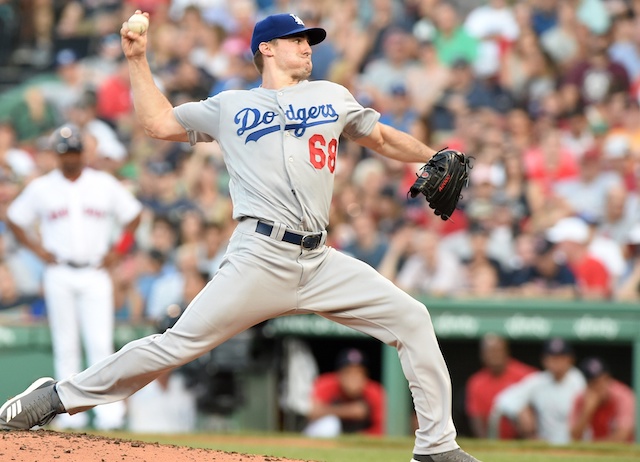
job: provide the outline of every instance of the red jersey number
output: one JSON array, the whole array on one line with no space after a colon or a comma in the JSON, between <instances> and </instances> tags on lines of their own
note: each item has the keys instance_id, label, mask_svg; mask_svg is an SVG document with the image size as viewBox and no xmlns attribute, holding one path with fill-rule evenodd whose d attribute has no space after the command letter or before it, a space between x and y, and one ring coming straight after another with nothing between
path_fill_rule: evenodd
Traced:
<instances>
[{"instance_id":1,"label":"red jersey number","mask_svg":"<svg viewBox=\"0 0 640 462\"><path fill-rule=\"evenodd\" d=\"M320 134L315 134L309 138L309 145L310 161L316 169L322 169L326 165L330 172L333 173L335 169L338 143L337 139L332 139L327 143L324 137Z\"/></svg>"}]
</instances>

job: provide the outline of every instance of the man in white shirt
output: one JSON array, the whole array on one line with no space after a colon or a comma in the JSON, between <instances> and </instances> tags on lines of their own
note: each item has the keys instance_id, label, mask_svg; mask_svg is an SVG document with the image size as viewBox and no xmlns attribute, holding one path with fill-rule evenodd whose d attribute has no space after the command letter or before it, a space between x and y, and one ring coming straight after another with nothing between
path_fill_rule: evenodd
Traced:
<instances>
[{"instance_id":1,"label":"man in white shirt","mask_svg":"<svg viewBox=\"0 0 640 462\"><path fill-rule=\"evenodd\" d=\"M497 395L490 419L490 433L494 433L501 416L505 416L514 421L521 436L525 438L544 440L552 444L566 444L571 441L570 430L570 416L575 398L586 388L585 378L574 365L575 358L571 344L560 338L553 338L544 343L542 358L543 371L531 374L519 382L507 388Z\"/></svg>"},{"instance_id":2,"label":"man in white shirt","mask_svg":"<svg viewBox=\"0 0 640 462\"><path fill-rule=\"evenodd\" d=\"M38 256L46 265L43 277L43 289L51 332L56 376L63 378L83 370L81 338L84 342L88 362L93 365L113 353L114 308L113 289L108 268L133 240L133 233L139 224L142 207L139 201L112 176L107 173L88 168L84 166L82 135L76 126L65 125L54 132L50 140L52 150L58 154L58 168L30 182L9 206L7 213L9 227L19 242ZM96 410L95 427L102 429L119 428L124 424L124 405L119 401ZM63 428L82 428L88 424L87 415L80 414L73 416L65 415L58 418L57 425ZM118 244L112 243L116 224L124 229L123 238ZM38 240L35 235L36 228L41 236Z\"/></svg>"}]
</instances>

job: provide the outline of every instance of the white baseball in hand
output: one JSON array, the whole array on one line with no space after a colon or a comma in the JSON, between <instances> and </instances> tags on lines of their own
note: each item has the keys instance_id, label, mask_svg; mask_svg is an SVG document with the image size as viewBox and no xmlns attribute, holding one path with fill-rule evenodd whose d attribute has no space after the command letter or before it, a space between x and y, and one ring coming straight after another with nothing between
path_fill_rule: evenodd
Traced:
<instances>
[{"instance_id":1,"label":"white baseball in hand","mask_svg":"<svg viewBox=\"0 0 640 462\"><path fill-rule=\"evenodd\" d=\"M127 27L132 31L139 34L143 34L148 28L149 24L149 19L144 15L139 13L135 13L129 18L127 22Z\"/></svg>"}]
</instances>

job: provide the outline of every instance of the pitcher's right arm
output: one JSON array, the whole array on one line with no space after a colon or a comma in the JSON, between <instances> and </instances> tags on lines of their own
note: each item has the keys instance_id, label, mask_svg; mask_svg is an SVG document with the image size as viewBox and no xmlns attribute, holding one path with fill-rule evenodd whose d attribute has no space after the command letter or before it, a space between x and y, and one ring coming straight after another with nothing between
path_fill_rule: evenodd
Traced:
<instances>
[{"instance_id":1,"label":"pitcher's right arm","mask_svg":"<svg viewBox=\"0 0 640 462\"><path fill-rule=\"evenodd\" d=\"M128 63L135 111L139 121L147 134L152 137L172 141L179 141L184 142L188 141L186 130L178 122L173 113L173 106L160 90L155 83L146 57L147 33L138 34L130 30L124 22L120 31L122 48ZM142 13L138 9L135 13ZM147 17L149 13L144 13Z\"/></svg>"}]
</instances>

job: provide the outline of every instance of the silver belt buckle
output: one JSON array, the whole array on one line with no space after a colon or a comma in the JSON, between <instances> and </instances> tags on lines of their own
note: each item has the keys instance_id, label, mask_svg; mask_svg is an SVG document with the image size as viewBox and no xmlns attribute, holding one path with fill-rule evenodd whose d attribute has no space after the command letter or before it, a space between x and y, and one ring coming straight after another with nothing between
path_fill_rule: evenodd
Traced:
<instances>
[{"instance_id":1,"label":"silver belt buckle","mask_svg":"<svg viewBox=\"0 0 640 462\"><path fill-rule=\"evenodd\" d=\"M303 249L308 250L312 250L316 249L320 245L322 238L322 234L321 233L315 234L306 235L302 237L301 245Z\"/></svg>"}]
</instances>

